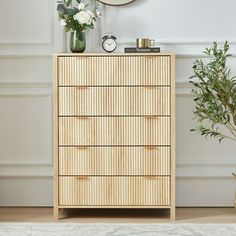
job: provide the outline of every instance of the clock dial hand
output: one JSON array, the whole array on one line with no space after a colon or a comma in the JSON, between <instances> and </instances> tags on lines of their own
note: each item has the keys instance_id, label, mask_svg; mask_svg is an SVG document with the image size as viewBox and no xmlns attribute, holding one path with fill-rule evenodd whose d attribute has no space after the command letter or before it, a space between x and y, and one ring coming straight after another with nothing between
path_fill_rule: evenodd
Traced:
<instances>
[{"instance_id":1,"label":"clock dial hand","mask_svg":"<svg viewBox=\"0 0 236 236\"><path fill-rule=\"evenodd\" d=\"M111 52L115 50L117 46L117 44L115 40L111 37L107 36L103 42L103 49L108 52Z\"/></svg>"}]
</instances>

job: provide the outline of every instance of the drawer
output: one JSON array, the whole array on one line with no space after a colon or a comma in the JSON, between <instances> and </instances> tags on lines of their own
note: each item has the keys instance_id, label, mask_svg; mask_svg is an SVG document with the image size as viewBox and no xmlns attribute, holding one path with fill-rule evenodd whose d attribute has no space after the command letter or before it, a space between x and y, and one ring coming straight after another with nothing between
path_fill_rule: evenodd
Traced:
<instances>
[{"instance_id":1,"label":"drawer","mask_svg":"<svg viewBox=\"0 0 236 236\"><path fill-rule=\"evenodd\" d=\"M97 175L127 175L131 176L140 175L144 176L147 175L149 176L154 175L170 175L170 147L87 147L83 148L71 147L59 147L59 175L88 175L92 176Z\"/></svg>"},{"instance_id":2,"label":"drawer","mask_svg":"<svg viewBox=\"0 0 236 236\"><path fill-rule=\"evenodd\" d=\"M170 85L170 77L171 79L170 70L171 66L170 60L170 56L153 56L111 56L107 57L101 56L72 57L58 57L58 82L60 86L70 85L68 86L83 85L102 85L100 86L109 85L113 86L118 85Z\"/></svg>"},{"instance_id":3,"label":"drawer","mask_svg":"<svg viewBox=\"0 0 236 236\"><path fill-rule=\"evenodd\" d=\"M89 177L82 176L78 177L59 177L59 205L64 206L170 206L170 178L168 177L115 177Z\"/></svg>"},{"instance_id":4,"label":"drawer","mask_svg":"<svg viewBox=\"0 0 236 236\"><path fill-rule=\"evenodd\" d=\"M68 116L73 115L82 116L117 115L170 115L170 87L158 87L154 86L138 87L87 87L59 87L59 115L64 116Z\"/></svg>"},{"instance_id":5,"label":"drawer","mask_svg":"<svg viewBox=\"0 0 236 236\"><path fill-rule=\"evenodd\" d=\"M59 117L59 145L67 146L80 145L92 146L95 145L155 145L170 145L170 117L144 116L146 117Z\"/></svg>"}]
</instances>

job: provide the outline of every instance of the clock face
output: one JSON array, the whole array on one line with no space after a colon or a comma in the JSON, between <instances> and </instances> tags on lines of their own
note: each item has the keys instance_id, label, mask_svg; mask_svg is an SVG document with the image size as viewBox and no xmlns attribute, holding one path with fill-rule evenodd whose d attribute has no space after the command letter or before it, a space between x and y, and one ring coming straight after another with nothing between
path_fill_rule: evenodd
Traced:
<instances>
[{"instance_id":1,"label":"clock face","mask_svg":"<svg viewBox=\"0 0 236 236\"><path fill-rule=\"evenodd\" d=\"M117 44L115 40L111 38L108 38L104 40L102 44L103 48L106 52L112 52L116 49L117 45Z\"/></svg>"}]
</instances>

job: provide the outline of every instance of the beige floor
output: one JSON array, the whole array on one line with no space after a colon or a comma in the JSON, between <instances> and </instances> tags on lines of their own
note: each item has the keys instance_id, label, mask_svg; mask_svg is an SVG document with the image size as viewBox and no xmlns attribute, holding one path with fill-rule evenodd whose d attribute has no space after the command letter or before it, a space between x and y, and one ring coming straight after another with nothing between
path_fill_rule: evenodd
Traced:
<instances>
[{"instance_id":1,"label":"beige floor","mask_svg":"<svg viewBox=\"0 0 236 236\"><path fill-rule=\"evenodd\" d=\"M62 218L59 222L70 222L93 223L162 223L166 223L171 222L169 219L168 211L164 210L134 210L108 209L104 210L100 209L79 209L77 210L65 210L61 212ZM176 223L236 223L236 210L233 208L177 208L177 218ZM0 222L55 222L52 215L52 208L0 208Z\"/></svg>"}]
</instances>

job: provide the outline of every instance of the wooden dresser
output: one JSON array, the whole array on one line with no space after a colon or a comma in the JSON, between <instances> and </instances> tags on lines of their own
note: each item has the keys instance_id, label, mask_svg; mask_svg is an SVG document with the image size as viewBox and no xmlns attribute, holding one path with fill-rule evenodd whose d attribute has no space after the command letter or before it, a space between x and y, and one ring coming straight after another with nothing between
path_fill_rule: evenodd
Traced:
<instances>
[{"instance_id":1,"label":"wooden dresser","mask_svg":"<svg viewBox=\"0 0 236 236\"><path fill-rule=\"evenodd\" d=\"M54 156L54 217L59 218L59 208L163 208L170 209L170 217L175 220L175 56L171 54L56 54L54 58Z\"/></svg>"}]
</instances>

